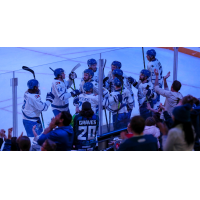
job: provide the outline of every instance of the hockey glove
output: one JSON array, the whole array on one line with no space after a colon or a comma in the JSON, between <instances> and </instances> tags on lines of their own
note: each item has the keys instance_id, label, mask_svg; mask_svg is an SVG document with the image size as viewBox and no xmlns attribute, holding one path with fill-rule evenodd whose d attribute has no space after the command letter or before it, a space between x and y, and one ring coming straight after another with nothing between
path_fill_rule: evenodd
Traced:
<instances>
[{"instance_id":1,"label":"hockey glove","mask_svg":"<svg viewBox=\"0 0 200 200\"><path fill-rule=\"evenodd\" d=\"M130 77L128 77L128 82L133 85L134 83L135 85L136 81L134 78Z\"/></svg>"},{"instance_id":2,"label":"hockey glove","mask_svg":"<svg viewBox=\"0 0 200 200\"><path fill-rule=\"evenodd\" d=\"M148 98L151 94L151 90L149 89L148 88L146 96L147 94Z\"/></svg>"},{"instance_id":3,"label":"hockey glove","mask_svg":"<svg viewBox=\"0 0 200 200\"><path fill-rule=\"evenodd\" d=\"M110 77L105 77L103 80L103 87L107 86L105 84L109 78Z\"/></svg>"},{"instance_id":4,"label":"hockey glove","mask_svg":"<svg viewBox=\"0 0 200 200\"><path fill-rule=\"evenodd\" d=\"M51 92L47 93L46 100L46 101L50 101L52 103L55 97Z\"/></svg>"},{"instance_id":5,"label":"hockey glove","mask_svg":"<svg viewBox=\"0 0 200 200\"><path fill-rule=\"evenodd\" d=\"M77 74L75 72L71 72L69 75L69 79L72 80L76 79L77 78Z\"/></svg>"},{"instance_id":6,"label":"hockey glove","mask_svg":"<svg viewBox=\"0 0 200 200\"><path fill-rule=\"evenodd\" d=\"M73 101L73 105L76 106L80 105L79 104L79 97L75 97Z\"/></svg>"},{"instance_id":7,"label":"hockey glove","mask_svg":"<svg viewBox=\"0 0 200 200\"><path fill-rule=\"evenodd\" d=\"M82 93L78 90L72 90L74 91L70 92L72 97L75 97L81 94Z\"/></svg>"}]
</instances>

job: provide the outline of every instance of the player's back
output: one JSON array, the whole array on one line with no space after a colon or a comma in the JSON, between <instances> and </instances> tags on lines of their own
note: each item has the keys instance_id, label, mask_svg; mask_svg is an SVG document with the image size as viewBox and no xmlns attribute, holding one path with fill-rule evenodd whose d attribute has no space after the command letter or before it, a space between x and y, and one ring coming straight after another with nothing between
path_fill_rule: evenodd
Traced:
<instances>
[{"instance_id":1,"label":"player's back","mask_svg":"<svg viewBox=\"0 0 200 200\"><path fill-rule=\"evenodd\" d=\"M88 118L84 117L79 114L79 115L76 116L74 120L74 134L75 136L74 141L75 149L78 150L94 150L95 146L96 146L97 136L97 132L99 123L99 119L97 115L95 113L92 117Z\"/></svg>"},{"instance_id":2,"label":"player's back","mask_svg":"<svg viewBox=\"0 0 200 200\"><path fill-rule=\"evenodd\" d=\"M113 113L113 114L117 113L118 108L119 110L118 113L126 113L128 112L127 108L127 104L132 104L133 106L133 102L134 103L129 90L128 89L124 87L122 91L122 93L121 93L121 89L117 90L116 90L110 94L109 100L109 104L110 104L107 109ZM120 108L117 107L119 106L119 102L115 100L117 99L115 97L119 94L122 94L122 103L120 104Z\"/></svg>"},{"instance_id":3,"label":"player's back","mask_svg":"<svg viewBox=\"0 0 200 200\"><path fill-rule=\"evenodd\" d=\"M82 104L85 102L89 102L91 105L91 107L95 114L98 113L98 98L97 94L96 96L92 93L93 94L88 94L82 93L84 94L80 94L79 97L79 110L82 110Z\"/></svg>"},{"instance_id":4,"label":"player's back","mask_svg":"<svg viewBox=\"0 0 200 200\"><path fill-rule=\"evenodd\" d=\"M64 96L66 92L67 94L67 90L69 85L67 81L65 79L64 82L59 80L54 79L52 83L52 89L51 87L52 92L51 90L52 93L55 97L52 103L52 105L59 106L63 106L67 104L68 104L68 99L64 100ZM62 99L63 96L63 101Z\"/></svg>"},{"instance_id":5,"label":"player's back","mask_svg":"<svg viewBox=\"0 0 200 200\"><path fill-rule=\"evenodd\" d=\"M40 107L37 107L38 103L40 106L40 101L42 106L44 104L41 102L41 98L39 94L32 94L28 92L25 92L24 97L24 103L22 107L22 110L23 118L26 119L33 121L37 121L39 118L39 116L41 112Z\"/></svg>"},{"instance_id":6,"label":"player's back","mask_svg":"<svg viewBox=\"0 0 200 200\"><path fill-rule=\"evenodd\" d=\"M157 69L159 73L159 75L158 79L160 84L162 85L162 77L163 79L162 75L163 71L162 66L159 60L157 59L153 60L155 61L150 61L148 64L147 68L151 73L150 81L154 84L155 82L156 76L154 72L154 69Z\"/></svg>"}]
</instances>

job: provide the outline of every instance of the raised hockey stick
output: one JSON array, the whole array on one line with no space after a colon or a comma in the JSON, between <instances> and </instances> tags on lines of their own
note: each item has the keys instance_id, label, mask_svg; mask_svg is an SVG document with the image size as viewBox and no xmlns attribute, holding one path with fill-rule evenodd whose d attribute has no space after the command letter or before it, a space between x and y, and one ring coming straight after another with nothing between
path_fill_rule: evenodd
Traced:
<instances>
[{"instance_id":1,"label":"raised hockey stick","mask_svg":"<svg viewBox=\"0 0 200 200\"><path fill-rule=\"evenodd\" d=\"M36 79L35 76L35 72L31 69L26 66L23 66L22 69L30 72L33 74L34 79ZM45 129L44 121L42 112L41 111L42 124L44 129Z\"/></svg>"},{"instance_id":2,"label":"raised hockey stick","mask_svg":"<svg viewBox=\"0 0 200 200\"><path fill-rule=\"evenodd\" d=\"M31 69L25 66L24 66L21 68L32 73L35 80L35 72Z\"/></svg>"},{"instance_id":3,"label":"raised hockey stick","mask_svg":"<svg viewBox=\"0 0 200 200\"><path fill-rule=\"evenodd\" d=\"M81 64L79 63L70 71L72 72L76 71L75 70L81 66ZM76 90L76 88L74 79L73 78L74 90Z\"/></svg>"},{"instance_id":4,"label":"raised hockey stick","mask_svg":"<svg viewBox=\"0 0 200 200\"><path fill-rule=\"evenodd\" d=\"M144 52L144 48L142 47L143 58L144 68L145 70L145 63Z\"/></svg>"}]
</instances>

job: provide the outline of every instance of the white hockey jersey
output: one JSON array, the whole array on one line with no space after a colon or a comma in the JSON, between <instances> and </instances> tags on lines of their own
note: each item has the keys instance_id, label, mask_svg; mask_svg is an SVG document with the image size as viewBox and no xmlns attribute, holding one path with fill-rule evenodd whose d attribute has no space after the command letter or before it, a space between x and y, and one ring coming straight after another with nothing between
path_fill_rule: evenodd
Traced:
<instances>
[{"instance_id":1,"label":"white hockey jersey","mask_svg":"<svg viewBox=\"0 0 200 200\"><path fill-rule=\"evenodd\" d=\"M154 92L154 87L152 83L149 81L146 83L142 83L140 82L134 87L138 89L138 98L139 106L143 106L141 105L145 102L146 104L148 100L149 101L151 98L152 100L156 99L157 95L155 91ZM146 89L148 85L151 92L148 96L147 94L148 90Z\"/></svg>"},{"instance_id":2,"label":"white hockey jersey","mask_svg":"<svg viewBox=\"0 0 200 200\"><path fill-rule=\"evenodd\" d=\"M39 117L42 111L46 111L51 103L49 101L43 102L42 103L41 98L39 94L32 94L27 91L24 95L24 103L22 107L22 109L23 119L31 121L36 122L39 120Z\"/></svg>"},{"instance_id":3,"label":"white hockey jersey","mask_svg":"<svg viewBox=\"0 0 200 200\"><path fill-rule=\"evenodd\" d=\"M106 88L107 90L112 92L115 91L114 83L113 74L112 76L112 71L110 71L107 76L109 78L105 85L106 85ZM124 80L124 87L128 89L133 99L134 103L134 107L135 107L134 94L132 90L132 86L128 81L128 76L125 74L123 74Z\"/></svg>"},{"instance_id":4,"label":"white hockey jersey","mask_svg":"<svg viewBox=\"0 0 200 200\"><path fill-rule=\"evenodd\" d=\"M120 103L120 108L119 106L118 108L119 104L117 96L119 94L121 94L121 89L117 90L114 91L110 93L109 97L104 100L105 102L105 106L108 111L112 112L112 114L123 113L128 113L127 105L130 109L133 109L134 102L129 90L127 88L123 88L122 95L122 103Z\"/></svg>"},{"instance_id":5,"label":"white hockey jersey","mask_svg":"<svg viewBox=\"0 0 200 200\"><path fill-rule=\"evenodd\" d=\"M71 93L68 93L67 88L68 90L71 86L73 82L72 80L67 80L69 81L64 80L64 82L59 80L54 79L51 90L52 93L55 97L53 101L51 107L52 105L52 110L54 110L56 109L60 111L68 111L69 109L69 100L67 100L71 97Z\"/></svg>"},{"instance_id":6,"label":"white hockey jersey","mask_svg":"<svg viewBox=\"0 0 200 200\"><path fill-rule=\"evenodd\" d=\"M78 96L80 97L75 97L79 99L78 102L79 100L79 106L78 104L80 112L82 109L82 104L85 102L89 102L91 105L91 107L95 114L99 113L98 112L98 95L94 95L94 93L90 94L87 94L83 93Z\"/></svg>"},{"instance_id":7,"label":"white hockey jersey","mask_svg":"<svg viewBox=\"0 0 200 200\"><path fill-rule=\"evenodd\" d=\"M147 66L147 68L151 73L151 77L149 79L153 84L154 86L155 82L156 76L155 77L154 69L157 69L159 73L158 81L159 85L159 87L163 88L162 87L163 83L163 71L161 63L156 59L154 61L150 61Z\"/></svg>"}]
</instances>

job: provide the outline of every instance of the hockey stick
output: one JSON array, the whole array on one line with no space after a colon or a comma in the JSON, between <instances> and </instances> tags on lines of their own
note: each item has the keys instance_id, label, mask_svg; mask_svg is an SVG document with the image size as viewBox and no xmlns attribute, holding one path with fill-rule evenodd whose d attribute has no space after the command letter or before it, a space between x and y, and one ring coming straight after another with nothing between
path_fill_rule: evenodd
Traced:
<instances>
[{"instance_id":1,"label":"hockey stick","mask_svg":"<svg viewBox=\"0 0 200 200\"><path fill-rule=\"evenodd\" d=\"M54 72L56 70L53 70L50 66L49 68Z\"/></svg>"},{"instance_id":2,"label":"hockey stick","mask_svg":"<svg viewBox=\"0 0 200 200\"><path fill-rule=\"evenodd\" d=\"M145 63L144 52L144 48L142 47L143 58L144 68L145 70Z\"/></svg>"},{"instance_id":3,"label":"hockey stick","mask_svg":"<svg viewBox=\"0 0 200 200\"><path fill-rule=\"evenodd\" d=\"M109 129L107 116L106 107L104 110L105 114L107 127L108 131L111 131ZM105 61L103 69L103 73L104 75L104 71L106 64L107 60L105 58Z\"/></svg>"},{"instance_id":4,"label":"hockey stick","mask_svg":"<svg viewBox=\"0 0 200 200\"><path fill-rule=\"evenodd\" d=\"M81 64L79 63L70 71L72 72L76 71L75 70L81 66ZM74 90L76 90L76 88L74 79L73 78Z\"/></svg>"},{"instance_id":5,"label":"hockey stick","mask_svg":"<svg viewBox=\"0 0 200 200\"><path fill-rule=\"evenodd\" d=\"M28 71L32 73L35 80L35 74L33 70L25 66L23 66L22 69Z\"/></svg>"},{"instance_id":6,"label":"hockey stick","mask_svg":"<svg viewBox=\"0 0 200 200\"><path fill-rule=\"evenodd\" d=\"M35 76L35 72L31 69L25 66L23 66L22 69L30 72L33 74L34 79L36 79ZM45 129L44 121L42 112L41 111L42 124L44 129Z\"/></svg>"}]
</instances>

